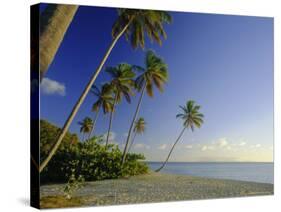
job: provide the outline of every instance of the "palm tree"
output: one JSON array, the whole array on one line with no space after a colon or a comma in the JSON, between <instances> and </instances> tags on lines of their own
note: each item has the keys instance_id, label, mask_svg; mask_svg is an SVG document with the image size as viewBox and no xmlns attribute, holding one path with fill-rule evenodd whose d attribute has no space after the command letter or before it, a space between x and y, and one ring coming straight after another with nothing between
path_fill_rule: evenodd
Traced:
<instances>
[{"instance_id":1,"label":"palm tree","mask_svg":"<svg viewBox=\"0 0 281 212\"><path fill-rule=\"evenodd\" d=\"M90 79L84 90L74 106L64 125L61 130L60 134L54 146L46 158L40 166L39 172L41 172L47 165L57 150L61 142L74 118L87 95L100 72L101 72L103 66L110 54L115 45L121 36L125 33L127 40L130 40L133 48L144 47L144 35L145 33L149 36L151 40L155 40L159 44L161 45L161 37L166 38L166 34L164 30L163 23L171 23L172 18L168 13L164 11L148 10L126 9L118 9L118 16L112 28L112 35L113 39L101 62Z\"/></svg>"},{"instance_id":2,"label":"palm tree","mask_svg":"<svg viewBox=\"0 0 281 212\"><path fill-rule=\"evenodd\" d=\"M83 136L82 141L84 141L85 135L86 133L90 133L91 130L93 126L93 122L91 118L87 117L85 118L84 118L82 122L78 122L78 123L81 127L80 128L80 132L81 132Z\"/></svg>"},{"instance_id":3,"label":"palm tree","mask_svg":"<svg viewBox=\"0 0 281 212\"><path fill-rule=\"evenodd\" d=\"M134 116L129 129L128 135L123 153L122 160L122 165L124 164L126 157L128 145L130 142L130 140L133 129L134 124L137 118L140 107L145 90L149 97L153 97L153 87L156 86L162 93L163 89L164 83L166 83L168 79L168 70L167 65L161 58L156 55L153 51L149 50L146 54L145 63L146 67L145 68L139 67L137 67L139 71L142 71L141 75L137 77L136 81L136 85L138 90L142 92L141 93L137 106Z\"/></svg>"},{"instance_id":4,"label":"palm tree","mask_svg":"<svg viewBox=\"0 0 281 212\"><path fill-rule=\"evenodd\" d=\"M154 171L158 172L165 166L168 161L171 154L173 150L177 143L180 139L186 129L190 128L192 132L194 131L195 127L200 128L203 123L203 121L204 115L199 112L200 106L195 104L195 102L191 100L189 102L188 100L185 106L180 106L181 110L182 108L182 113L179 113L176 117L182 119L184 123L183 124L184 128L182 130L180 134L173 145L165 161L162 165L161 167Z\"/></svg>"},{"instance_id":5,"label":"palm tree","mask_svg":"<svg viewBox=\"0 0 281 212\"><path fill-rule=\"evenodd\" d=\"M144 133L146 125L146 123L143 117L141 117L135 122L134 129L134 135L130 144L129 149L128 147L128 152L130 152L130 150L134 142L135 138L137 134L141 134Z\"/></svg>"},{"instance_id":6,"label":"palm tree","mask_svg":"<svg viewBox=\"0 0 281 212\"><path fill-rule=\"evenodd\" d=\"M108 67L106 68L106 72L110 74L112 80L110 83L112 89L114 94L113 110L112 110L110 115L110 119L107 136L105 146L107 146L109 141L109 137L112 125L113 115L114 111L115 113L116 104L121 102L123 97L123 95L128 103L132 102L131 101L131 97L129 96L133 95L132 90L133 86L135 86L133 79L135 77L135 73L133 71L133 66L130 65L125 63L121 63L115 67Z\"/></svg>"},{"instance_id":7,"label":"palm tree","mask_svg":"<svg viewBox=\"0 0 281 212\"><path fill-rule=\"evenodd\" d=\"M73 19L78 8L78 5L50 4L46 8L40 16L40 35L39 42L40 46L39 50L40 64L40 80L42 79L46 72L49 66L52 62L61 43L67 30Z\"/></svg>"},{"instance_id":8,"label":"palm tree","mask_svg":"<svg viewBox=\"0 0 281 212\"><path fill-rule=\"evenodd\" d=\"M100 90L97 86L93 86L91 90L91 93L97 97L97 99L95 103L94 103L92 107L92 111L95 112L94 123L93 121L93 126L90 133L89 134L89 139L94 131L94 130L99 113L100 109L102 109L104 113L105 114L112 111L113 109L113 103L114 99L112 96L111 86L107 83L102 85L101 89Z\"/></svg>"}]
</instances>

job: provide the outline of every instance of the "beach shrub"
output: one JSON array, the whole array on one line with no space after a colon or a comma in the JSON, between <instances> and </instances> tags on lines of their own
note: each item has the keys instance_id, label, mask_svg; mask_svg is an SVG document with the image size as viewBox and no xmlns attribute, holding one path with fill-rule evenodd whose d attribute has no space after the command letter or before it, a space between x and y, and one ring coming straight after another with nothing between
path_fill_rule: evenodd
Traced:
<instances>
[{"instance_id":1,"label":"beach shrub","mask_svg":"<svg viewBox=\"0 0 281 212\"><path fill-rule=\"evenodd\" d=\"M73 169L68 181L66 185L63 190L64 196L65 194L66 199L71 199L74 193L80 188L84 185L84 181L85 181L83 176L81 175L78 176L78 179L75 175L75 170Z\"/></svg>"},{"instance_id":2,"label":"beach shrub","mask_svg":"<svg viewBox=\"0 0 281 212\"><path fill-rule=\"evenodd\" d=\"M45 120L40 120L40 158L41 162L47 156L51 149L53 145L54 145L58 135L59 135L60 130L61 129L56 126ZM65 148L69 148L69 146L77 145L79 141L78 137L76 134L72 134L68 132L65 136L61 144L60 143L59 151L61 151L65 149Z\"/></svg>"},{"instance_id":3,"label":"beach shrub","mask_svg":"<svg viewBox=\"0 0 281 212\"><path fill-rule=\"evenodd\" d=\"M121 168L122 153L118 146L114 144L110 144L105 148L102 137L94 137L84 142L79 142L68 145L64 145L55 155L48 165L40 175L40 179L41 183L68 182L70 175L77 180L81 174L86 181L109 179L113 179L128 176L143 174L148 172L148 167L146 163L142 162L145 158L142 154L129 153L125 164Z\"/></svg>"}]
</instances>

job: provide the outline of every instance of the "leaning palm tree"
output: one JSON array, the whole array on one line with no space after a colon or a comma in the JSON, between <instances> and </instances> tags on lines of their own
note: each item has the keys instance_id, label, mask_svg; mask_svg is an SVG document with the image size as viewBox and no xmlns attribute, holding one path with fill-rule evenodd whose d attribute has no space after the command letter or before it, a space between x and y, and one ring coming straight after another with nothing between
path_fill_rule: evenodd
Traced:
<instances>
[{"instance_id":1,"label":"leaning palm tree","mask_svg":"<svg viewBox=\"0 0 281 212\"><path fill-rule=\"evenodd\" d=\"M130 152L130 150L134 142L135 138L137 134L141 134L144 133L146 127L146 123L143 117L141 117L135 122L134 129L134 134L132 140L128 149L128 152Z\"/></svg>"},{"instance_id":2,"label":"leaning palm tree","mask_svg":"<svg viewBox=\"0 0 281 212\"><path fill-rule=\"evenodd\" d=\"M105 146L107 146L109 141L109 137L112 126L113 115L115 111L116 107L116 104L121 102L123 97L123 95L128 103L132 102L131 101L131 97L129 96L133 95L132 89L135 85L133 79L135 77L135 73L133 71L133 66L130 65L125 63L122 63L114 67L108 67L106 68L106 72L110 74L112 80L110 83L112 89L114 94L113 110L111 111L109 124L107 136Z\"/></svg>"},{"instance_id":3,"label":"leaning palm tree","mask_svg":"<svg viewBox=\"0 0 281 212\"><path fill-rule=\"evenodd\" d=\"M134 124L137 118L142 100L144 95L145 90L149 97L153 97L153 87L156 86L162 93L163 89L164 83L166 83L168 79L168 71L167 64L151 50L150 50L146 53L145 64L145 68L139 67L137 67L139 71L142 71L141 75L137 77L136 82L137 89L141 92L140 96L134 116L130 126L125 146L122 157L122 165L124 164L126 157L128 146L130 142L131 136L133 129Z\"/></svg>"},{"instance_id":4,"label":"leaning palm tree","mask_svg":"<svg viewBox=\"0 0 281 212\"><path fill-rule=\"evenodd\" d=\"M39 52L40 62L39 67L40 65L40 79L42 79L47 70L49 66L52 62L61 43L67 30L73 19L79 6L75 5L53 4L49 4L40 16L40 35L39 42L40 48Z\"/></svg>"},{"instance_id":5,"label":"leaning palm tree","mask_svg":"<svg viewBox=\"0 0 281 212\"><path fill-rule=\"evenodd\" d=\"M89 139L94 132L94 131L98 117L101 108L103 110L104 114L111 112L113 109L113 105L114 99L112 96L111 86L107 83L102 85L101 89L100 90L97 86L93 86L91 90L91 92L95 97L96 95L97 99L95 103L94 103L92 107L92 111L95 112L95 118L94 116L93 126L90 133L89 134Z\"/></svg>"},{"instance_id":6,"label":"leaning palm tree","mask_svg":"<svg viewBox=\"0 0 281 212\"><path fill-rule=\"evenodd\" d=\"M142 47L143 49L145 42L144 36L145 32L151 40L155 40L160 46L162 42L161 37L166 38L166 33L165 33L163 24L167 23L171 23L172 19L168 12L163 11L149 10L127 9L118 9L118 16L112 27L112 36L113 38L111 43L102 60L90 79L84 90L74 106L64 125L61 130L60 134L54 146L46 158L40 166L39 172L41 172L47 165L57 150L70 125L91 88L102 69L104 64L106 61L115 45L124 33L127 39L127 40L131 42L133 48Z\"/></svg>"},{"instance_id":7,"label":"leaning palm tree","mask_svg":"<svg viewBox=\"0 0 281 212\"><path fill-rule=\"evenodd\" d=\"M91 118L87 117L85 118L84 118L82 122L78 122L78 123L81 127L80 128L80 133L82 133L83 137L82 136L82 141L84 141L85 135L85 134L90 133L91 130L93 126L93 122Z\"/></svg>"},{"instance_id":8,"label":"leaning palm tree","mask_svg":"<svg viewBox=\"0 0 281 212\"><path fill-rule=\"evenodd\" d=\"M203 123L204 114L203 116L203 114L199 112L200 106L195 104L195 102L191 100L189 102L188 100L185 106L180 106L181 110L182 108L182 113L180 113L175 117L180 118L183 120L183 124L184 128L182 130L180 134L173 145L165 161L162 165L161 167L154 171L158 172L165 166L168 161L171 154L174 148L180 139L186 129L190 128L192 132L194 131L195 127L200 128Z\"/></svg>"}]
</instances>

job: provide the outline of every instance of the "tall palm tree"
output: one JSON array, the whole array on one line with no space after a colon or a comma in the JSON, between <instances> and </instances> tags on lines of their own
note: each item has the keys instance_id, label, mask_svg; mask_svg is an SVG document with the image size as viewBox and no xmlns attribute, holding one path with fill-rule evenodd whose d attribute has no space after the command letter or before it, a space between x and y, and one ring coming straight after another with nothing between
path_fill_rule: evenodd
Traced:
<instances>
[{"instance_id":1,"label":"tall palm tree","mask_svg":"<svg viewBox=\"0 0 281 212\"><path fill-rule=\"evenodd\" d=\"M163 60L163 59L157 56L153 51L149 50L146 54L145 63L145 68L139 67L137 67L139 71L142 71L141 75L137 77L136 82L137 89L141 92L140 96L134 116L130 126L122 158L122 165L124 164L126 157L128 145L130 142L131 136L133 129L134 124L137 118L142 100L144 95L145 90L149 97L153 97L153 87L156 86L162 93L163 89L164 83L166 83L168 79L168 70L167 65Z\"/></svg>"},{"instance_id":2,"label":"tall palm tree","mask_svg":"<svg viewBox=\"0 0 281 212\"><path fill-rule=\"evenodd\" d=\"M93 126L90 133L89 134L89 138L90 138L94 131L98 117L100 109L102 109L104 113L105 114L112 111L113 109L113 105L114 99L112 96L111 86L107 83L102 85L101 89L94 85L91 90L90 92L97 97L97 99L95 103L94 103L92 107L92 111L95 112L95 118L94 116Z\"/></svg>"},{"instance_id":3,"label":"tall palm tree","mask_svg":"<svg viewBox=\"0 0 281 212\"><path fill-rule=\"evenodd\" d=\"M195 127L200 128L203 123L204 114L203 116L203 114L199 112L200 106L195 104L195 102L191 100L189 102L188 100L185 106L180 106L181 110L182 108L182 113L180 113L175 117L182 119L183 121L183 128L180 134L173 145L165 161L160 168L159 168L155 171L158 172L165 166L168 161L171 154L174 148L180 139L186 129L190 128L192 132L194 131Z\"/></svg>"},{"instance_id":4,"label":"tall palm tree","mask_svg":"<svg viewBox=\"0 0 281 212\"><path fill-rule=\"evenodd\" d=\"M70 125L91 88L97 77L101 71L103 66L110 54L115 45L121 36L125 33L127 40L131 42L133 48L144 47L144 35L145 33L149 36L151 40L155 40L159 44L161 45L161 37L166 38L166 33L165 33L163 24L167 23L171 23L172 18L168 13L164 11L148 10L126 9L118 9L118 16L112 27L112 35L113 39L101 62L90 79L84 90L74 106L64 125L56 142L49 154L40 166L39 172L41 172L47 165L57 150Z\"/></svg>"},{"instance_id":5,"label":"tall palm tree","mask_svg":"<svg viewBox=\"0 0 281 212\"><path fill-rule=\"evenodd\" d=\"M133 131L134 131L134 134L132 140L128 149L128 152L130 152L130 150L134 142L135 138L137 134L141 134L145 132L146 124L146 123L143 117L140 117L135 123Z\"/></svg>"},{"instance_id":6,"label":"tall palm tree","mask_svg":"<svg viewBox=\"0 0 281 212\"><path fill-rule=\"evenodd\" d=\"M53 4L49 4L40 16L40 33L39 44L40 46L39 50L40 62L40 79L42 79L47 70L49 66L52 62L61 43L67 30L73 19L79 6L75 5Z\"/></svg>"},{"instance_id":7,"label":"tall palm tree","mask_svg":"<svg viewBox=\"0 0 281 212\"><path fill-rule=\"evenodd\" d=\"M114 67L108 67L106 68L106 72L110 74L112 80L110 83L112 89L114 94L113 110L112 110L110 115L110 119L107 136L105 146L107 146L109 141L109 137L112 126L113 114L114 113L116 108L116 104L121 102L123 97L123 95L128 103L132 102L131 101L131 97L129 96L133 95L132 89L135 85L133 78L135 77L135 73L133 71L133 66L130 65L125 63L122 63Z\"/></svg>"},{"instance_id":8,"label":"tall palm tree","mask_svg":"<svg viewBox=\"0 0 281 212\"><path fill-rule=\"evenodd\" d=\"M80 132L81 132L83 136L82 141L84 141L85 135L85 134L90 133L91 130L93 126L93 122L91 118L87 117L85 117L82 122L78 122L78 123L81 127L80 128Z\"/></svg>"}]
</instances>

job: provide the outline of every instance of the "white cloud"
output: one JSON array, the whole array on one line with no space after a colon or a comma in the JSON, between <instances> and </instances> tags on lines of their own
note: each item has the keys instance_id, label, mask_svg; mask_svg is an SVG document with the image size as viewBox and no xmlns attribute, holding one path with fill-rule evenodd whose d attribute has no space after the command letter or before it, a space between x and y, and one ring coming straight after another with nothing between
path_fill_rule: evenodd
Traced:
<instances>
[{"instance_id":1,"label":"white cloud","mask_svg":"<svg viewBox=\"0 0 281 212\"><path fill-rule=\"evenodd\" d=\"M220 138L218 142L219 147L226 147L228 144L228 142L226 138Z\"/></svg>"},{"instance_id":2,"label":"white cloud","mask_svg":"<svg viewBox=\"0 0 281 212\"><path fill-rule=\"evenodd\" d=\"M210 145L211 146L205 145L203 147L202 145L201 151L214 150L214 146Z\"/></svg>"},{"instance_id":3,"label":"white cloud","mask_svg":"<svg viewBox=\"0 0 281 212\"><path fill-rule=\"evenodd\" d=\"M246 144L246 142L241 142L240 141L239 146L245 146Z\"/></svg>"},{"instance_id":4,"label":"white cloud","mask_svg":"<svg viewBox=\"0 0 281 212\"><path fill-rule=\"evenodd\" d=\"M192 145L186 145L185 148L190 149L194 148L193 147Z\"/></svg>"},{"instance_id":5,"label":"white cloud","mask_svg":"<svg viewBox=\"0 0 281 212\"><path fill-rule=\"evenodd\" d=\"M202 151L206 151L208 149L206 145L204 145L201 149Z\"/></svg>"},{"instance_id":6,"label":"white cloud","mask_svg":"<svg viewBox=\"0 0 281 212\"><path fill-rule=\"evenodd\" d=\"M163 144L159 146L158 149L163 150L165 150L167 148L167 144Z\"/></svg>"},{"instance_id":7,"label":"white cloud","mask_svg":"<svg viewBox=\"0 0 281 212\"><path fill-rule=\"evenodd\" d=\"M109 140L111 142L115 141L116 135L116 133L112 131L109 133ZM106 133L108 132L104 133L102 138L104 139L102 140L106 140L107 139L107 135L108 133Z\"/></svg>"},{"instance_id":8,"label":"white cloud","mask_svg":"<svg viewBox=\"0 0 281 212\"><path fill-rule=\"evenodd\" d=\"M127 131L126 133L123 133L124 138L125 137L129 136L128 135Z\"/></svg>"},{"instance_id":9,"label":"white cloud","mask_svg":"<svg viewBox=\"0 0 281 212\"><path fill-rule=\"evenodd\" d=\"M138 143L134 145L134 148L137 149L150 149L150 146L148 145L146 145L142 143Z\"/></svg>"},{"instance_id":10,"label":"white cloud","mask_svg":"<svg viewBox=\"0 0 281 212\"><path fill-rule=\"evenodd\" d=\"M65 91L65 85L61 83L54 80L52 80L48 78L43 78L40 87L41 91L45 94L50 95L54 95L56 94L61 96L65 96L66 92Z\"/></svg>"},{"instance_id":11,"label":"white cloud","mask_svg":"<svg viewBox=\"0 0 281 212\"><path fill-rule=\"evenodd\" d=\"M261 144L255 144L257 145L252 145L251 147L252 149L256 149L261 147Z\"/></svg>"}]
</instances>

